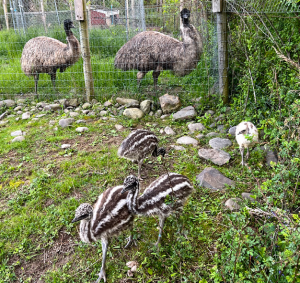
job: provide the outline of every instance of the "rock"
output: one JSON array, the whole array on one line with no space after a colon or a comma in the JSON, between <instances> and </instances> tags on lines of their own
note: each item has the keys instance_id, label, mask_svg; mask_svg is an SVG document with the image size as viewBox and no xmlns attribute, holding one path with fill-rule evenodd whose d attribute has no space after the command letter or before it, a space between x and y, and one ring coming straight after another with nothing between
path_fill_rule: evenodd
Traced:
<instances>
[{"instance_id":1,"label":"rock","mask_svg":"<svg viewBox=\"0 0 300 283\"><path fill-rule=\"evenodd\" d=\"M51 105L47 105L49 106L51 110L55 111L60 110L62 110L62 106L59 104L49 104Z\"/></svg>"},{"instance_id":2,"label":"rock","mask_svg":"<svg viewBox=\"0 0 300 283\"><path fill-rule=\"evenodd\" d=\"M40 102L36 104L36 107L39 108L43 108L48 105L48 104L44 102Z\"/></svg>"},{"instance_id":3,"label":"rock","mask_svg":"<svg viewBox=\"0 0 300 283\"><path fill-rule=\"evenodd\" d=\"M214 138L209 141L209 145L213 148L216 149L220 149L228 147L232 145L232 142L228 139L217 138L219 137L215 138Z\"/></svg>"},{"instance_id":4,"label":"rock","mask_svg":"<svg viewBox=\"0 0 300 283\"><path fill-rule=\"evenodd\" d=\"M103 110L101 111L100 111L99 115L102 117L107 115L109 113L107 111Z\"/></svg>"},{"instance_id":5,"label":"rock","mask_svg":"<svg viewBox=\"0 0 300 283\"><path fill-rule=\"evenodd\" d=\"M191 133L194 133L196 131L203 131L207 129L202 125L204 124L198 123L190 123L188 126L189 129Z\"/></svg>"},{"instance_id":6,"label":"rock","mask_svg":"<svg viewBox=\"0 0 300 283\"><path fill-rule=\"evenodd\" d=\"M126 98L117 97L116 99L117 103L119 103L121 105L126 105L132 103L139 103L137 100Z\"/></svg>"},{"instance_id":7,"label":"rock","mask_svg":"<svg viewBox=\"0 0 300 283\"><path fill-rule=\"evenodd\" d=\"M56 124L56 120L50 120L49 123L49 125L55 125Z\"/></svg>"},{"instance_id":8,"label":"rock","mask_svg":"<svg viewBox=\"0 0 300 283\"><path fill-rule=\"evenodd\" d=\"M0 107L4 105L6 105L8 107L12 107L16 105L16 102L14 100L8 99L6 100L0 101Z\"/></svg>"},{"instance_id":9,"label":"rock","mask_svg":"<svg viewBox=\"0 0 300 283\"><path fill-rule=\"evenodd\" d=\"M102 117L101 119L105 121L108 120L108 117Z\"/></svg>"},{"instance_id":10,"label":"rock","mask_svg":"<svg viewBox=\"0 0 300 283\"><path fill-rule=\"evenodd\" d=\"M77 112L69 112L70 117L73 118L79 116L79 113Z\"/></svg>"},{"instance_id":11,"label":"rock","mask_svg":"<svg viewBox=\"0 0 300 283\"><path fill-rule=\"evenodd\" d=\"M215 118L215 121L219 121L224 119L225 115L224 114L220 114L219 116Z\"/></svg>"},{"instance_id":12,"label":"rock","mask_svg":"<svg viewBox=\"0 0 300 283\"><path fill-rule=\"evenodd\" d=\"M255 198L254 198L250 196L254 194L244 192L244 193L241 194L243 199L246 199L250 201L251 202L255 202Z\"/></svg>"},{"instance_id":13,"label":"rock","mask_svg":"<svg viewBox=\"0 0 300 283\"><path fill-rule=\"evenodd\" d=\"M81 107L78 107L73 111L77 112L81 111Z\"/></svg>"},{"instance_id":14,"label":"rock","mask_svg":"<svg viewBox=\"0 0 300 283\"><path fill-rule=\"evenodd\" d=\"M265 149L266 153L266 165L271 166L271 162L274 162L276 165L278 162L277 152L270 149L271 148L267 148Z\"/></svg>"},{"instance_id":15,"label":"rock","mask_svg":"<svg viewBox=\"0 0 300 283\"><path fill-rule=\"evenodd\" d=\"M205 114L210 115L211 115L211 116L215 114L216 113L212 110L209 110L205 112Z\"/></svg>"},{"instance_id":16,"label":"rock","mask_svg":"<svg viewBox=\"0 0 300 283\"><path fill-rule=\"evenodd\" d=\"M160 131L160 134L162 134L164 133L164 129L160 129L159 133Z\"/></svg>"},{"instance_id":17,"label":"rock","mask_svg":"<svg viewBox=\"0 0 300 283\"><path fill-rule=\"evenodd\" d=\"M26 99L18 99L17 101L17 105L23 105L26 101Z\"/></svg>"},{"instance_id":18,"label":"rock","mask_svg":"<svg viewBox=\"0 0 300 283\"><path fill-rule=\"evenodd\" d=\"M86 121L84 120L78 120L74 123L78 124L82 123L86 123Z\"/></svg>"},{"instance_id":19,"label":"rock","mask_svg":"<svg viewBox=\"0 0 300 283\"><path fill-rule=\"evenodd\" d=\"M66 149L71 147L71 145L69 144L62 144L61 147L62 149Z\"/></svg>"},{"instance_id":20,"label":"rock","mask_svg":"<svg viewBox=\"0 0 300 283\"><path fill-rule=\"evenodd\" d=\"M92 105L89 103L87 102L82 105L82 109L85 109L83 110L90 108L91 108Z\"/></svg>"},{"instance_id":21,"label":"rock","mask_svg":"<svg viewBox=\"0 0 300 283\"><path fill-rule=\"evenodd\" d=\"M10 115L8 115L7 118L12 118L16 116L17 115L12 114Z\"/></svg>"},{"instance_id":22,"label":"rock","mask_svg":"<svg viewBox=\"0 0 300 283\"><path fill-rule=\"evenodd\" d=\"M182 151L186 149L182 146L172 145L169 147L173 148L178 151Z\"/></svg>"},{"instance_id":23,"label":"rock","mask_svg":"<svg viewBox=\"0 0 300 283\"><path fill-rule=\"evenodd\" d=\"M123 115L133 119L138 119L143 117L144 115L144 114L140 109L136 108L129 108L124 110Z\"/></svg>"},{"instance_id":24,"label":"rock","mask_svg":"<svg viewBox=\"0 0 300 283\"><path fill-rule=\"evenodd\" d=\"M219 134L215 132L211 132L207 134L206 137L210 137L219 136Z\"/></svg>"},{"instance_id":25,"label":"rock","mask_svg":"<svg viewBox=\"0 0 300 283\"><path fill-rule=\"evenodd\" d=\"M174 114L173 115L173 119L176 120L180 120L191 119L195 117L196 117L197 114L193 106L189 106L182 109Z\"/></svg>"},{"instance_id":26,"label":"rock","mask_svg":"<svg viewBox=\"0 0 300 283\"><path fill-rule=\"evenodd\" d=\"M217 129L220 133L226 133L226 130L224 125L219 125L218 124Z\"/></svg>"},{"instance_id":27,"label":"rock","mask_svg":"<svg viewBox=\"0 0 300 283\"><path fill-rule=\"evenodd\" d=\"M126 108L140 108L140 106L139 102L135 103L137 102L132 102L130 103L125 105Z\"/></svg>"},{"instance_id":28,"label":"rock","mask_svg":"<svg viewBox=\"0 0 300 283\"><path fill-rule=\"evenodd\" d=\"M35 117L31 119L33 120L31 121L36 121L40 119Z\"/></svg>"},{"instance_id":29,"label":"rock","mask_svg":"<svg viewBox=\"0 0 300 283\"><path fill-rule=\"evenodd\" d=\"M70 111L68 109L64 109L64 113L68 114Z\"/></svg>"},{"instance_id":30,"label":"rock","mask_svg":"<svg viewBox=\"0 0 300 283\"><path fill-rule=\"evenodd\" d=\"M123 129L125 128L121 125L117 124L115 126L116 130L121 131L125 130Z\"/></svg>"},{"instance_id":31,"label":"rock","mask_svg":"<svg viewBox=\"0 0 300 283\"><path fill-rule=\"evenodd\" d=\"M161 119L165 119L169 117L171 115L167 114L165 114L160 117Z\"/></svg>"},{"instance_id":32,"label":"rock","mask_svg":"<svg viewBox=\"0 0 300 283\"><path fill-rule=\"evenodd\" d=\"M71 125L75 120L72 118L65 118L67 119L62 119L59 121L59 125L63 128L70 126L71 126Z\"/></svg>"},{"instance_id":33,"label":"rock","mask_svg":"<svg viewBox=\"0 0 300 283\"><path fill-rule=\"evenodd\" d=\"M14 120L19 121L21 119L18 117Z\"/></svg>"},{"instance_id":34,"label":"rock","mask_svg":"<svg viewBox=\"0 0 300 283\"><path fill-rule=\"evenodd\" d=\"M150 111L149 114L149 116L153 116L154 115L153 111Z\"/></svg>"},{"instance_id":35,"label":"rock","mask_svg":"<svg viewBox=\"0 0 300 283\"><path fill-rule=\"evenodd\" d=\"M28 112L26 112L22 114L22 119L25 120L30 118L30 113Z\"/></svg>"},{"instance_id":36,"label":"rock","mask_svg":"<svg viewBox=\"0 0 300 283\"><path fill-rule=\"evenodd\" d=\"M14 111L18 111L22 109L22 106L18 106L14 108Z\"/></svg>"},{"instance_id":37,"label":"rock","mask_svg":"<svg viewBox=\"0 0 300 283\"><path fill-rule=\"evenodd\" d=\"M156 115L154 116L158 118L162 116L162 110L158 109L160 110L157 110L155 114L153 115ZM150 114L150 113L149 112L149 114Z\"/></svg>"},{"instance_id":38,"label":"rock","mask_svg":"<svg viewBox=\"0 0 300 283\"><path fill-rule=\"evenodd\" d=\"M226 177L216 169L211 167L206 167L196 178L196 179L199 183L199 187L200 186L210 189L214 191L222 190L224 189L226 185L233 186L235 185L234 181Z\"/></svg>"},{"instance_id":39,"label":"rock","mask_svg":"<svg viewBox=\"0 0 300 283\"><path fill-rule=\"evenodd\" d=\"M229 161L231 157L230 154L219 149L208 149L200 148L198 152L199 157L209 160L215 164L221 166L225 164Z\"/></svg>"},{"instance_id":40,"label":"rock","mask_svg":"<svg viewBox=\"0 0 300 283\"><path fill-rule=\"evenodd\" d=\"M99 102L95 99L92 99L91 103L93 104L97 104Z\"/></svg>"},{"instance_id":41,"label":"rock","mask_svg":"<svg viewBox=\"0 0 300 283\"><path fill-rule=\"evenodd\" d=\"M85 132L89 130L87 127L79 127L75 129L77 130L75 131L82 133L80 132Z\"/></svg>"},{"instance_id":42,"label":"rock","mask_svg":"<svg viewBox=\"0 0 300 283\"><path fill-rule=\"evenodd\" d=\"M179 97L177 96L166 94L160 97L159 98L161 107L164 114L170 113L174 111L175 111L180 108L181 104Z\"/></svg>"},{"instance_id":43,"label":"rock","mask_svg":"<svg viewBox=\"0 0 300 283\"><path fill-rule=\"evenodd\" d=\"M232 127L231 127L228 132L229 132L230 135L235 136L236 130L236 126Z\"/></svg>"},{"instance_id":44,"label":"rock","mask_svg":"<svg viewBox=\"0 0 300 283\"><path fill-rule=\"evenodd\" d=\"M103 105L104 107L108 107L112 106L112 102L108 101L106 101Z\"/></svg>"},{"instance_id":45,"label":"rock","mask_svg":"<svg viewBox=\"0 0 300 283\"><path fill-rule=\"evenodd\" d=\"M22 130L18 130L13 132L12 131L11 136L15 136L13 137L18 136L25 136L26 134L27 133L22 131Z\"/></svg>"},{"instance_id":46,"label":"rock","mask_svg":"<svg viewBox=\"0 0 300 283\"><path fill-rule=\"evenodd\" d=\"M25 139L25 137L23 136L19 136L15 137L12 141L13 142L18 142L26 140Z\"/></svg>"},{"instance_id":47,"label":"rock","mask_svg":"<svg viewBox=\"0 0 300 283\"><path fill-rule=\"evenodd\" d=\"M146 114L148 114L150 112L151 108L152 101L148 100L145 100L141 102L140 105L140 109Z\"/></svg>"},{"instance_id":48,"label":"rock","mask_svg":"<svg viewBox=\"0 0 300 283\"><path fill-rule=\"evenodd\" d=\"M19 115L22 115L24 113L21 111L17 111L18 116Z\"/></svg>"},{"instance_id":49,"label":"rock","mask_svg":"<svg viewBox=\"0 0 300 283\"><path fill-rule=\"evenodd\" d=\"M184 144L186 145L191 144L195 146L199 145L198 144L198 141L195 139L188 136L184 136L180 138L175 142L179 144Z\"/></svg>"},{"instance_id":50,"label":"rock","mask_svg":"<svg viewBox=\"0 0 300 283\"><path fill-rule=\"evenodd\" d=\"M0 121L0 126L2 126L6 125L9 121L7 120L3 120L5 121Z\"/></svg>"},{"instance_id":51,"label":"rock","mask_svg":"<svg viewBox=\"0 0 300 283\"><path fill-rule=\"evenodd\" d=\"M69 99L66 103L68 106L77 107L78 107L80 103L79 102L77 98L71 98L73 99Z\"/></svg>"},{"instance_id":52,"label":"rock","mask_svg":"<svg viewBox=\"0 0 300 283\"><path fill-rule=\"evenodd\" d=\"M82 110L82 113L86 115L87 114L88 114L90 110Z\"/></svg>"},{"instance_id":53,"label":"rock","mask_svg":"<svg viewBox=\"0 0 300 283\"><path fill-rule=\"evenodd\" d=\"M176 134L172 128L168 126L166 128L165 126L164 132L168 135L175 135Z\"/></svg>"},{"instance_id":54,"label":"rock","mask_svg":"<svg viewBox=\"0 0 300 283\"><path fill-rule=\"evenodd\" d=\"M47 114L40 114L36 115L36 118L40 118L46 115Z\"/></svg>"},{"instance_id":55,"label":"rock","mask_svg":"<svg viewBox=\"0 0 300 283\"><path fill-rule=\"evenodd\" d=\"M200 134L196 136L197 139L201 139L205 137L205 135L204 134Z\"/></svg>"},{"instance_id":56,"label":"rock","mask_svg":"<svg viewBox=\"0 0 300 283\"><path fill-rule=\"evenodd\" d=\"M208 128L215 128L216 127L216 123L214 122L208 126L210 127Z\"/></svg>"},{"instance_id":57,"label":"rock","mask_svg":"<svg viewBox=\"0 0 300 283\"><path fill-rule=\"evenodd\" d=\"M90 112L86 115L89 116L96 116L96 113L93 111L88 111Z\"/></svg>"},{"instance_id":58,"label":"rock","mask_svg":"<svg viewBox=\"0 0 300 283\"><path fill-rule=\"evenodd\" d=\"M239 202L240 203L243 201L239 198L232 198L228 199L225 203L225 206L232 211L238 211L240 208Z\"/></svg>"}]
</instances>

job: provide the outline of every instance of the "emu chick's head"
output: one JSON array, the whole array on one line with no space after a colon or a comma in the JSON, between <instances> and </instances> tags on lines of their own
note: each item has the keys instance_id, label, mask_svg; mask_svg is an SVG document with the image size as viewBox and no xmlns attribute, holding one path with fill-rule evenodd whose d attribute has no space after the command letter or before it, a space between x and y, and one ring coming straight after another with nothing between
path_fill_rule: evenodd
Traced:
<instances>
[{"instance_id":1,"label":"emu chick's head","mask_svg":"<svg viewBox=\"0 0 300 283\"><path fill-rule=\"evenodd\" d=\"M93 212L93 207L89 204L87 203L83 203L76 209L75 213L75 217L72 221L72 223L79 221L84 219L89 220L91 219Z\"/></svg>"},{"instance_id":2,"label":"emu chick's head","mask_svg":"<svg viewBox=\"0 0 300 283\"><path fill-rule=\"evenodd\" d=\"M181 17L183 24L189 24L190 12L187 8L185 8L181 11L180 15L181 13Z\"/></svg>"},{"instance_id":3,"label":"emu chick's head","mask_svg":"<svg viewBox=\"0 0 300 283\"><path fill-rule=\"evenodd\" d=\"M133 175L130 175L126 177L123 184L123 191L122 189L121 194L125 192L130 191L134 192L139 189L139 181L137 177Z\"/></svg>"},{"instance_id":4,"label":"emu chick's head","mask_svg":"<svg viewBox=\"0 0 300 283\"><path fill-rule=\"evenodd\" d=\"M75 27L73 23L70 19L66 19L64 22L64 28L67 32L68 31L72 28L76 28Z\"/></svg>"}]
</instances>

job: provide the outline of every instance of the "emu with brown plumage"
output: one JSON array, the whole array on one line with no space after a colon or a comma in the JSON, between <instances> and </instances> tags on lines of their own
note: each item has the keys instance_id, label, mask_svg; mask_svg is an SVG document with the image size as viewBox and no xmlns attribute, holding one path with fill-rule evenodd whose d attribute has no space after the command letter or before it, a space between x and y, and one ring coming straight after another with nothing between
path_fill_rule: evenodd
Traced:
<instances>
[{"instance_id":1,"label":"emu with brown plumage","mask_svg":"<svg viewBox=\"0 0 300 283\"><path fill-rule=\"evenodd\" d=\"M144 215L148 216L153 215L158 215L159 219L159 227L160 227L158 239L155 246L158 246L161 240L165 219L173 213L178 213L182 212L183 206L188 198L194 190L192 185L187 177L176 173L169 173L161 176L149 185L145 190L143 194L139 197L139 182L138 178L132 175L128 176L124 181L122 193L128 192L127 197L127 203L129 211L134 215Z\"/></svg>"},{"instance_id":2,"label":"emu with brown plumage","mask_svg":"<svg viewBox=\"0 0 300 283\"><path fill-rule=\"evenodd\" d=\"M64 72L66 68L76 63L80 57L80 45L77 39L72 33L71 28L75 28L71 20L68 19L64 21L64 27L67 37L68 44L63 43L56 39L43 36L33 38L26 43L23 50L21 60L21 67L24 73L28 76L33 76L35 81L35 92L37 95L37 87L40 73L46 73L50 75L54 89L55 89L56 71L60 68L60 72Z\"/></svg>"},{"instance_id":3,"label":"emu with brown plumage","mask_svg":"<svg viewBox=\"0 0 300 283\"><path fill-rule=\"evenodd\" d=\"M83 242L90 243L101 240L102 246L102 265L97 282L99 282L102 278L106 283L106 275L105 271L106 255L109 242L109 239L113 236L126 229L132 230L133 225L134 215L128 210L127 201L127 194L121 194L123 187L122 185L107 189L101 194L93 208L90 204L86 203L81 204L76 210L75 217L72 222L80 221L80 237ZM127 248L132 242L132 234L131 232L127 245L124 247Z\"/></svg>"},{"instance_id":4,"label":"emu with brown plumage","mask_svg":"<svg viewBox=\"0 0 300 283\"><path fill-rule=\"evenodd\" d=\"M156 88L159 75L162 70L170 70L179 76L185 76L195 69L202 53L202 40L196 28L189 23L190 13L188 9L184 8L181 12L182 23L180 28L181 32L182 42L169 36L155 31L146 31L138 34L121 47L121 49L117 52L114 63L115 68L125 71L134 69L138 70L137 76L138 84L140 84L140 82L147 72L153 71L154 88Z\"/></svg>"}]
</instances>

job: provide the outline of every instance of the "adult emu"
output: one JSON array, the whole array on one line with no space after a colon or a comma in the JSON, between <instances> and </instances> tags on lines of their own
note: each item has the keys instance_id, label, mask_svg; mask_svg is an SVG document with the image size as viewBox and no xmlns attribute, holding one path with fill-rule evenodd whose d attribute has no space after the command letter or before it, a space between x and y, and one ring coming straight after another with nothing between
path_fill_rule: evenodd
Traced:
<instances>
[{"instance_id":1,"label":"adult emu","mask_svg":"<svg viewBox=\"0 0 300 283\"><path fill-rule=\"evenodd\" d=\"M188 9L184 8L181 12L182 23L180 28L181 32L182 42L169 36L155 31L146 31L138 34L121 47L121 49L117 52L114 63L115 68L125 71L135 69L139 71L137 74L138 85L147 72L153 71L154 87L156 91L158 78L162 70L170 70L179 76L185 76L195 69L202 53L202 40L198 32L194 26L189 23L190 13Z\"/></svg>"},{"instance_id":2,"label":"adult emu","mask_svg":"<svg viewBox=\"0 0 300 283\"><path fill-rule=\"evenodd\" d=\"M80 56L80 45L77 39L72 33L71 28L75 28L72 21L69 19L64 20L64 29L66 33L68 44L63 43L56 39L43 36L33 38L26 43L23 50L21 60L21 67L24 73L28 76L33 76L35 81L35 94L37 94L37 87L40 73L46 73L50 75L54 89L55 89L56 71L60 68L60 72L64 72L66 68L76 63Z\"/></svg>"}]
</instances>

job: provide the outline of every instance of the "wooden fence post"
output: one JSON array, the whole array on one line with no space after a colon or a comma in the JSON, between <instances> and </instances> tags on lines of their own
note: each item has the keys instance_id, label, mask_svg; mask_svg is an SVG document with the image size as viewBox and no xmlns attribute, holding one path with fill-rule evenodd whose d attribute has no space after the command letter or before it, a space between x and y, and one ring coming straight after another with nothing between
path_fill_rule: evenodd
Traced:
<instances>
[{"instance_id":1,"label":"wooden fence post","mask_svg":"<svg viewBox=\"0 0 300 283\"><path fill-rule=\"evenodd\" d=\"M6 25L7 30L9 30L9 22L7 8L6 0L3 0L3 6L5 19Z\"/></svg>"},{"instance_id":2,"label":"wooden fence post","mask_svg":"<svg viewBox=\"0 0 300 283\"><path fill-rule=\"evenodd\" d=\"M228 61L227 38L227 20L226 13L223 8L225 4L225 0L212 0L212 9L215 14L216 12L217 20L217 30L218 50L218 54L219 76L219 92L222 97L224 104L228 104L229 100L228 77Z\"/></svg>"},{"instance_id":3,"label":"wooden fence post","mask_svg":"<svg viewBox=\"0 0 300 283\"><path fill-rule=\"evenodd\" d=\"M88 25L88 21L86 5L86 0L74 0L75 12L75 17L80 23L80 36L81 50L83 61L83 68L85 81L86 95L86 99L89 103L93 98L95 98L92 72L91 59L89 42Z\"/></svg>"}]
</instances>

